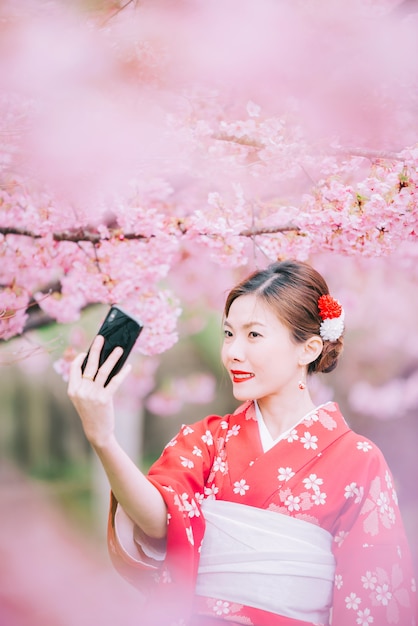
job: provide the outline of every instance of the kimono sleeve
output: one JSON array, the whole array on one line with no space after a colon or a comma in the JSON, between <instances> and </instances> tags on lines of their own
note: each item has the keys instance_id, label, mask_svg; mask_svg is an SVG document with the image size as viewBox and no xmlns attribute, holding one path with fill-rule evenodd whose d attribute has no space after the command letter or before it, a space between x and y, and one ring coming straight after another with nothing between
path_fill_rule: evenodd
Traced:
<instances>
[{"instance_id":1,"label":"kimono sleeve","mask_svg":"<svg viewBox=\"0 0 418 626\"><path fill-rule=\"evenodd\" d=\"M336 569L332 615L332 624L336 626L415 626L417 622L417 603L415 582L411 556L399 509L391 474L380 450L365 441L370 450L366 449L370 456L366 464L353 476L354 480L345 486L346 514L341 515L341 524L334 541L334 553L336 560Z\"/></svg>"},{"instance_id":2,"label":"kimono sleeve","mask_svg":"<svg viewBox=\"0 0 418 626\"><path fill-rule=\"evenodd\" d=\"M171 595L178 595L186 589L191 590L194 586L197 573L199 550L204 533L205 525L200 506L205 494L205 484L213 463L217 442L225 427L225 419L218 416L209 416L203 420L194 424L182 426L180 432L168 443L160 457L150 468L148 478L160 492L166 504L168 513L167 537L165 546L155 546L143 537L138 537L138 529L132 525L133 536L129 539L130 548L120 541L120 534L117 527L117 518L118 504L112 495L109 519L108 545L112 560L117 570L127 579L142 591L149 592L150 585L164 583L166 587L179 588Z\"/></svg>"}]
</instances>

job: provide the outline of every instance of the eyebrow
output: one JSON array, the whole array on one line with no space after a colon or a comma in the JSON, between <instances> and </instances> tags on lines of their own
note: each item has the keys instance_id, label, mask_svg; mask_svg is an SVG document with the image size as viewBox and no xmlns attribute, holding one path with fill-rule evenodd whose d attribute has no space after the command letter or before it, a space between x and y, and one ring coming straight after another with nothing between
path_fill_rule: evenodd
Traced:
<instances>
[{"instance_id":1,"label":"eyebrow","mask_svg":"<svg viewBox=\"0 0 418 626\"><path fill-rule=\"evenodd\" d=\"M244 323L242 326L242 328L247 329L254 326L260 326L264 327L266 326L264 323L256 321L249 321L251 322ZM228 326L228 327L232 328L232 324L226 320L224 322L224 326Z\"/></svg>"}]
</instances>

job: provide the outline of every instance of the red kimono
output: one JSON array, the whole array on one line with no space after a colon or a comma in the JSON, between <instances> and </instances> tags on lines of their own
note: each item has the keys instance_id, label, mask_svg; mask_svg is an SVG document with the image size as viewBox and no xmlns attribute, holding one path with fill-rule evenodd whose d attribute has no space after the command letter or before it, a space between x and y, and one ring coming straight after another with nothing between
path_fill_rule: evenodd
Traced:
<instances>
[{"instance_id":1,"label":"red kimono","mask_svg":"<svg viewBox=\"0 0 418 626\"><path fill-rule=\"evenodd\" d=\"M381 452L373 443L350 430L335 403L330 402L312 411L267 451L263 451L254 402L246 402L233 414L222 417L213 415L191 425L184 425L177 436L172 439L149 472L149 479L161 492L168 507L168 526L166 552L140 536L139 529L132 527L130 547L123 544L115 524L116 502L112 496L109 530L109 549L113 562L122 575L139 588L147 599L140 622L144 626L212 626L231 623L259 626L384 626L388 625L415 626L418 622L415 584L410 555L390 472ZM231 594L242 599L238 601L221 588L215 597L196 594L196 580L200 581L199 564L205 530L205 520L202 510L206 500L224 501L247 506L231 508L239 511L268 512L265 518L286 522L299 530L310 529L330 538L329 555L334 564L330 583L330 600L323 617L305 619L296 602L293 610L284 590L287 585L277 584L274 610L264 602L265 587L259 590L261 601L244 603L239 583ZM304 594L310 585L305 583L299 605L304 606ZM259 597L252 586L250 597ZM292 566L286 577L290 580L293 570ZM263 535L260 529L253 536Z\"/></svg>"}]
</instances>

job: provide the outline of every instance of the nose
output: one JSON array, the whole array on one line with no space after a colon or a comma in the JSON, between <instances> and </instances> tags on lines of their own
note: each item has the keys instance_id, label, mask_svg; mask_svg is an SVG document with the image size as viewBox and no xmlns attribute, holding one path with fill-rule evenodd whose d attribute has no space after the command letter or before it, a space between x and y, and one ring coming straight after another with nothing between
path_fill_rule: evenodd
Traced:
<instances>
[{"instance_id":1,"label":"nose","mask_svg":"<svg viewBox=\"0 0 418 626\"><path fill-rule=\"evenodd\" d=\"M228 342L224 342L222 350L222 354L224 362L226 361L233 362L240 362L244 361L244 347L242 343L239 339L235 337L235 338L228 340Z\"/></svg>"}]
</instances>

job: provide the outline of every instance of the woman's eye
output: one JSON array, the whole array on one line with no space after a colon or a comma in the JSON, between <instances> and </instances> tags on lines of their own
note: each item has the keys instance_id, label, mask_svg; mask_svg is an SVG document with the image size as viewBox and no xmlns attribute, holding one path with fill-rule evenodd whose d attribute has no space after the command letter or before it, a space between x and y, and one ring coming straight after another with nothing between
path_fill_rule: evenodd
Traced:
<instances>
[{"instance_id":1,"label":"woman's eye","mask_svg":"<svg viewBox=\"0 0 418 626\"><path fill-rule=\"evenodd\" d=\"M230 330L226 329L224 329L224 336L225 338L229 338L232 337L232 332Z\"/></svg>"},{"instance_id":2,"label":"woman's eye","mask_svg":"<svg viewBox=\"0 0 418 626\"><path fill-rule=\"evenodd\" d=\"M255 331L250 331L249 336L253 338L259 337L261 336L260 333L259 333Z\"/></svg>"}]
</instances>

